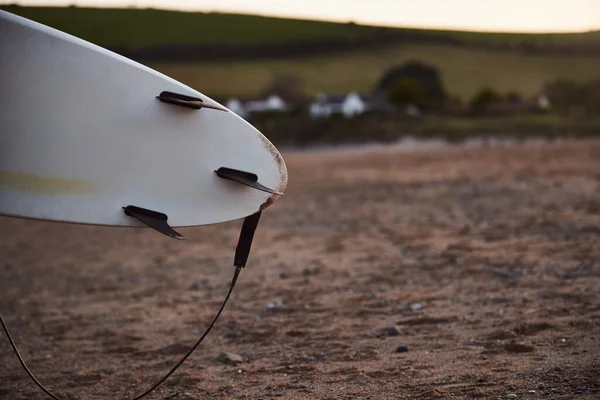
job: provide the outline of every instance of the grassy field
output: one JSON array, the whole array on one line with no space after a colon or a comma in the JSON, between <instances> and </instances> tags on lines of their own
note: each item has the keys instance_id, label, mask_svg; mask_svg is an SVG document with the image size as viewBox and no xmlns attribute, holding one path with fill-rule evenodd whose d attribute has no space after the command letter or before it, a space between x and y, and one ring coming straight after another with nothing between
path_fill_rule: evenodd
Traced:
<instances>
[{"instance_id":1,"label":"grassy field","mask_svg":"<svg viewBox=\"0 0 600 400\"><path fill-rule=\"evenodd\" d=\"M351 41L357 38L376 34L379 30L375 27L343 23L337 23L230 14L192 12L180 12L150 9L102 9L71 7L66 8L46 7L17 7L4 5L0 7L14 13L62 30L103 46L122 46L130 48L137 48L161 44L248 44L281 43L293 41L317 41L324 38L333 38ZM469 43L486 44L518 44L524 41L539 45L600 45L600 31L568 34L534 34L484 33L394 28L395 30L423 37L449 37Z\"/></svg>"},{"instance_id":2,"label":"grassy field","mask_svg":"<svg viewBox=\"0 0 600 400\"><path fill-rule=\"evenodd\" d=\"M251 44L284 43L290 41L317 41L324 38L333 38L349 40L376 33L376 28L357 25L233 14L190 12L182 12L148 9L99 9L71 7L67 8L39 7L12 7L8 11L56 28L106 47L119 46L135 48L164 44Z\"/></svg>"},{"instance_id":3,"label":"grassy field","mask_svg":"<svg viewBox=\"0 0 600 400\"><path fill-rule=\"evenodd\" d=\"M525 96L535 95L544 83L559 77L583 81L600 76L600 59L591 57L566 57L543 55L526 55L508 51L485 51L437 45L397 45L386 48L343 54L305 58L298 60L268 60L187 64L153 64L152 67L209 95L219 97L233 95L254 95L276 74L292 74L302 78L308 95L323 92L370 91L385 71L392 66L413 59L424 61L435 65L440 71L447 90L466 101L477 91L487 85L501 91L517 90Z\"/></svg>"},{"instance_id":4,"label":"grassy field","mask_svg":"<svg viewBox=\"0 0 600 400\"><path fill-rule=\"evenodd\" d=\"M277 75L288 74L296 75L304 81L307 94L312 95L322 92L370 91L384 72L391 67L410 60L419 60L435 65L440 71L448 91L466 101L477 91L484 87L490 87L503 92L516 89L525 96L535 95L544 83L557 78L563 78L583 81L600 76L600 58L596 56L570 56L526 54L508 49L500 50L485 50L480 47L457 46L411 42L369 49L290 59L270 59L218 62L186 63L152 63L150 66L213 97L221 99L228 96L253 96L270 80ZM10 11L60 29L106 47L140 48L161 44L260 44L337 39L350 41L378 33L378 28L360 25L213 13L191 13L146 9L117 9L14 7L3 6ZM600 45L600 31L577 34L508 34L397 29L401 31L416 33L422 36L446 36L460 39L467 43L490 44L517 44L525 41L541 45Z\"/></svg>"}]
</instances>

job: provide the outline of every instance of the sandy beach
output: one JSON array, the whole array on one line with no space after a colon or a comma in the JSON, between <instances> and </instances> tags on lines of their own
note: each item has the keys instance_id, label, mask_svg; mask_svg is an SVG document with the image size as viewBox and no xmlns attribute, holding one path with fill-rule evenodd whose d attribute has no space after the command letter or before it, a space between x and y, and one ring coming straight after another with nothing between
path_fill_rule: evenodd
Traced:
<instances>
[{"instance_id":1,"label":"sandy beach","mask_svg":"<svg viewBox=\"0 0 600 400\"><path fill-rule=\"evenodd\" d=\"M518 399L600 399L600 140L554 142L498 143L452 147L438 144L357 149L283 152L290 175L285 195L263 213L250 256L228 306L212 332L185 364L150 399L435 399L462 398L503 399L514 393ZM192 346L212 318L228 288L241 221L180 230L190 241L178 242L149 230L47 223L1 217L0 222L0 310L32 371L53 391L66 399L129 399L156 381ZM0 399L45 399L43 393L26 377L2 332L0 336ZM222 352L232 353L232 360L220 357Z\"/></svg>"}]
</instances>

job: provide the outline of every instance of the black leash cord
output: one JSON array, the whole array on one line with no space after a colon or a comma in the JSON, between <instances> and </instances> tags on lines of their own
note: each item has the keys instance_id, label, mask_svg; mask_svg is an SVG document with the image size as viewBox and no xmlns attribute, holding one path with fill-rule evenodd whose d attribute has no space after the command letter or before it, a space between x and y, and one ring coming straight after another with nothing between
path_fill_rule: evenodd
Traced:
<instances>
[{"instance_id":1,"label":"black leash cord","mask_svg":"<svg viewBox=\"0 0 600 400\"><path fill-rule=\"evenodd\" d=\"M157 388L177 370L180 366L195 350L201 343L208 334L218 319L224 309L227 302L232 292L242 268L242 265L237 265L227 294L217 313L203 334L194 345L179 361L172 369L151 387L143 393L133 398L133 400L138 400L149 394Z\"/></svg>"},{"instance_id":2,"label":"black leash cord","mask_svg":"<svg viewBox=\"0 0 600 400\"><path fill-rule=\"evenodd\" d=\"M174 373L181 365L197 348L208 334L218 319L225 307L234 287L241 270L243 266L237 265L235 270L233 278L227 294L221 306L210 324L202 335L193 346L179 361L172 369L151 387L141 394L136 396L131 400L138 400L146 396L156 389ZM25 371L29 376L42 391L54 400L64 400L51 392L38 380L27 366L14 341L2 316L0 314L0 321L15 353Z\"/></svg>"},{"instance_id":3,"label":"black leash cord","mask_svg":"<svg viewBox=\"0 0 600 400\"><path fill-rule=\"evenodd\" d=\"M234 259L235 269L228 291L218 311L208 327L194 345L178 362L172 369L152 386L141 394L136 396L131 400L138 400L146 396L156 389L173 374L190 355L194 352L211 330L220 316L228 301L237 281L242 268L244 268L248 258L254 234L260 218L261 213L259 212L245 218L237 245ZM48 390L34 375L27 366L16 345L12 337L4 320L0 313L0 322L19 361L28 375L42 391L54 400L63 400Z\"/></svg>"},{"instance_id":4,"label":"black leash cord","mask_svg":"<svg viewBox=\"0 0 600 400\"><path fill-rule=\"evenodd\" d=\"M0 321L2 325L10 343L16 355L24 369L32 380L33 380L40 389L50 397L55 400L63 400L53 394L41 384L29 369L26 364L19 352L13 339L4 320L0 313Z\"/></svg>"}]
</instances>

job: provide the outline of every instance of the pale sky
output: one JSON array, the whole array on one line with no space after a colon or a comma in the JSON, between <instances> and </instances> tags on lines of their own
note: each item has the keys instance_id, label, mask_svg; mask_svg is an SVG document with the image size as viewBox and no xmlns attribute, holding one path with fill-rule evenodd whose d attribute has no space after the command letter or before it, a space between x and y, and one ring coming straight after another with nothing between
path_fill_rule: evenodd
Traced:
<instances>
[{"instance_id":1,"label":"pale sky","mask_svg":"<svg viewBox=\"0 0 600 400\"><path fill-rule=\"evenodd\" d=\"M56 5L75 4L79 6L121 7L134 6L188 10L238 12L257 14L343 21L354 21L358 23L411 27L471 30L528 32L579 32L600 29L600 0L15 0L21 5ZM0 3L14 3L14 0L0 0Z\"/></svg>"}]
</instances>

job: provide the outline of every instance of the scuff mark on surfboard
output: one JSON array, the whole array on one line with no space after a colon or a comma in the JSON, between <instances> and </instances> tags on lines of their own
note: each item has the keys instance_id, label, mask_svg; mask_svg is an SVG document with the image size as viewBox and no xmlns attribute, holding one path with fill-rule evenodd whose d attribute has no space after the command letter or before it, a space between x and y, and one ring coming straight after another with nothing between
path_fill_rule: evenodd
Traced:
<instances>
[{"instance_id":1,"label":"scuff mark on surfboard","mask_svg":"<svg viewBox=\"0 0 600 400\"><path fill-rule=\"evenodd\" d=\"M279 152L271 142L263 135L259 133L259 138L263 143L265 147L273 157L275 162L277 165L280 179L276 188L275 191L281 193L272 195L260 206L258 212L262 212L263 211L274 203L278 198L282 196L287 185L288 176L287 175L287 170L284 159Z\"/></svg>"},{"instance_id":2,"label":"scuff mark on surfboard","mask_svg":"<svg viewBox=\"0 0 600 400\"><path fill-rule=\"evenodd\" d=\"M31 192L43 194L86 194L92 192L94 187L90 182L82 180L74 179L51 177L40 175L19 172L5 171L0 171L0 186L7 187L16 190L26 192Z\"/></svg>"},{"instance_id":3,"label":"scuff mark on surfboard","mask_svg":"<svg viewBox=\"0 0 600 400\"><path fill-rule=\"evenodd\" d=\"M287 173L287 169L283 158L279 152L275 147L263 134L259 133L259 138L263 143L265 147L270 153L273 157L277 165L280 177L280 181L275 191L283 193L287 185L287 179L288 181ZM262 211L264 204L260 207ZM268 204L265 208L271 204ZM273 201L274 199L270 200Z\"/></svg>"}]
</instances>

